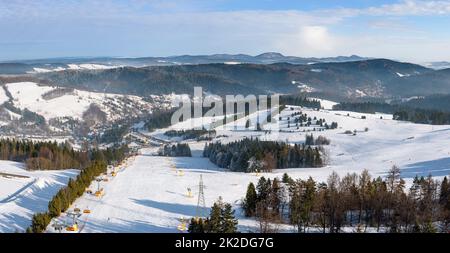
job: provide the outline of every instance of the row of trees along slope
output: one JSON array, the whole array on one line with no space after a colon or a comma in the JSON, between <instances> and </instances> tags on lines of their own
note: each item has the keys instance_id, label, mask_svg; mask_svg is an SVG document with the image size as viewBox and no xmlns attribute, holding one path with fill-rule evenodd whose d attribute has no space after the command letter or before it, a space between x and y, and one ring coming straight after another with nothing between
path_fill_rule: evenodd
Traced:
<instances>
[{"instance_id":1,"label":"row of trees along slope","mask_svg":"<svg viewBox=\"0 0 450 253\"><path fill-rule=\"evenodd\" d=\"M63 212L65 212L76 199L83 195L85 190L96 177L107 171L107 165L112 163L114 161L121 161L126 158L128 151L128 146L118 146L120 147L110 148L103 150L91 150L87 152L82 152L74 151L74 153L79 155L83 153L87 159L85 162L86 166L81 168L80 174L74 179L70 179L67 186L60 189L48 204L48 212L38 213L33 216L31 226L26 230L29 232L39 233L45 231L52 218L58 217Z\"/></svg>"}]
</instances>

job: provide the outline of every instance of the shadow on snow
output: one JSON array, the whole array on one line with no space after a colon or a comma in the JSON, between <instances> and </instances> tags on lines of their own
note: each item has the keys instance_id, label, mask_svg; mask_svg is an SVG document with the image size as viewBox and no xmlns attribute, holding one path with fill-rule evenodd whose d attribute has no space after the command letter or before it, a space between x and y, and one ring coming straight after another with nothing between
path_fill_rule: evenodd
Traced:
<instances>
[{"instance_id":1,"label":"shadow on snow","mask_svg":"<svg viewBox=\"0 0 450 253\"><path fill-rule=\"evenodd\" d=\"M401 169L401 176L404 178L414 178L416 175L420 177L422 176L426 177L431 174L433 176L446 176L450 175L450 157L446 158L442 158L440 159L421 162L409 164L405 166Z\"/></svg>"}]
</instances>

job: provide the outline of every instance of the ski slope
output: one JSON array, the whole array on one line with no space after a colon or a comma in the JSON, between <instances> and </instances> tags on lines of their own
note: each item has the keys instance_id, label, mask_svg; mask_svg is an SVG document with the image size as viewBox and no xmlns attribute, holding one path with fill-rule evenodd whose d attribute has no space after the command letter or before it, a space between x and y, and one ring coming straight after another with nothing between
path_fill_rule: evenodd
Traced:
<instances>
[{"instance_id":1,"label":"ski slope","mask_svg":"<svg viewBox=\"0 0 450 253\"><path fill-rule=\"evenodd\" d=\"M177 228L182 218L187 219L196 215L196 210L199 178L201 174L205 185L205 197L206 207L210 207L221 195L226 202L232 203L235 208L239 208L239 201L246 189L248 182L252 181L256 183L259 178L255 175L224 171L200 156L201 150L194 150L200 146L196 143L193 148L194 157L160 157L150 155L155 149L144 149L140 155L124 169L118 172L116 178L108 177L109 182L102 182L100 187L104 188L105 194L101 199L86 193L72 205L72 209L78 208L82 210L89 209L91 213L81 215L78 222L81 233L104 232L150 232L173 233L180 232ZM257 225L253 220L245 219L240 212L236 212L239 219L239 230L244 231L255 230ZM62 214L59 220L67 224L72 224L72 219ZM193 197L188 197L187 187L192 189ZM271 173L270 176L282 176L282 171L278 173ZM51 224L48 228L48 232L56 232ZM90 188L94 190L98 187L96 181ZM181 176L176 170L183 171ZM209 214L209 208L205 211Z\"/></svg>"},{"instance_id":2,"label":"ski slope","mask_svg":"<svg viewBox=\"0 0 450 253\"><path fill-rule=\"evenodd\" d=\"M60 188L66 185L69 179L74 177L78 174L78 170L44 171L28 171L24 169L24 164L8 161L0 161L0 233L9 232L24 232L31 223L31 219L34 213L47 211L48 203Z\"/></svg>"},{"instance_id":3,"label":"ski slope","mask_svg":"<svg viewBox=\"0 0 450 253\"><path fill-rule=\"evenodd\" d=\"M280 140L292 143L303 143L306 134L323 135L331 139L331 145L326 147L328 155L327 166L320 168L294 168L278 170L271 173L263 173L259 175L233 172L218 168L207 159L201 156L205 142L188 141L194 157L160 157L151 155L156 152L156 148L143 149L141 154L121 168L116 177L109 176L109 181L101 183L100 187L105 189L105 195L100 198L87 194L77 200L71 208L90 209L91 214L82 214L78 221L81 233L96 232L179 232L177 227L181 224L181 220L196 216L196 210L199 178L201 174L206 187L205 192L206 207L210 207L220 196L235 207L239 223L239 231L258 231L258 223L254 220L243 217L240 207L240 201L244 196L249 182L256 183L260 176L281 178L282 174L286 172L292 177L306 179L311 176L317 181L326 181L327 177L334 171L342 176L348 173L360 173L366 168L373 177L382 176L394 165L400 166L402 175L408 186L415 175L426 176L430 173L438 179L450 174L450 126L435 126L396 121L392 120L392 115L382 114L366 114L340 111L314 110L292 106L281 112L281 117L286 119L292 112L301 111L312 117L325 118L327 122L338 122L338 129L315 132L308 128L298 130L289 129L282 119L279 128L284 131L261 132L245 130L245 120L237 120L238 127L226 126L216 133L223 136L216 141L227 142L244 138L259 138L263 140ZM210 124L210 120L202 121L193 118L191 123L185 125L191 127L196 124ZM171 140L163 135L164 129L148 134ZM279 231L288 232L293 231L291 226L281 226ZM63 214L59 219L67 224L73 222ZM347 130L356 131L356 135L343 133ZM188 197L188 187L192 189L193 197ZM268 124L268 129L275 129L274 125ZM90 188L95 190L97 186L95 182ZM55 232L50 225L47 232ZM264 117L265 110L257 113ZM177 125L175 129L180 129L183 125Z\"/></svg>"}]
</instances>

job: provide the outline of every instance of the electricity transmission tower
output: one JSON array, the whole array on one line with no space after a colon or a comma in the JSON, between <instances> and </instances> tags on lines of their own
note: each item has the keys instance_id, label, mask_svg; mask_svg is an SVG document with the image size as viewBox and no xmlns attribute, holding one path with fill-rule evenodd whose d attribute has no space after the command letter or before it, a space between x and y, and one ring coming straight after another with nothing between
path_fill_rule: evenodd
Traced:
<instances>
[{"instance_id":1,"label":"electricity transmission tower","mask_svg":"<svg viewBox=\"0 0 450 253\"><path fill-rule=\"evenodd\" d=\"M200 175L199 188L198 197L198 201L196 211L196 218L201 218L206 217L206 209L204 193L204 189L205 187L203 182L202 175Z\"/></svg>"}]
</instances>

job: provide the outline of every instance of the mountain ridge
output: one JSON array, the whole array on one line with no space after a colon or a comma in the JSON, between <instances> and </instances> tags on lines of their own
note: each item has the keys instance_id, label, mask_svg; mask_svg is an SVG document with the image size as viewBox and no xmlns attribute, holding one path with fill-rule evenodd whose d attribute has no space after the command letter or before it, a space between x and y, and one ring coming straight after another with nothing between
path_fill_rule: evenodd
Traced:
<instances>
[{"instance_id":1,"label":"mountain ridge","mask_svg":"<svg viewBox=\"0 0 450 253\"><path fill-rule=\"evenodd\" d=\"M440 92L447 93L450 89L450 71L437 71L415 64L398 62L386 59L375 59L361 61L337 63L321 63L304 65L285 63L263 64L227 64L221 63L165 66L125 67L111 69L78 71L74 70L44 73L36 75L41 79L49 81L57 85L101 91L107 85L111 92L128 93L135 95L166 94L170 92L191 94L194 86L202 86L205 91L221 95L230 94L244 94L295 93L304 91L331 92L344 97L382 97L424 95L429 95L435 85ZM437 80L430 85L423 76ZM415 85L408 85L409 81Z\"/></svg>"}]
</instances>

